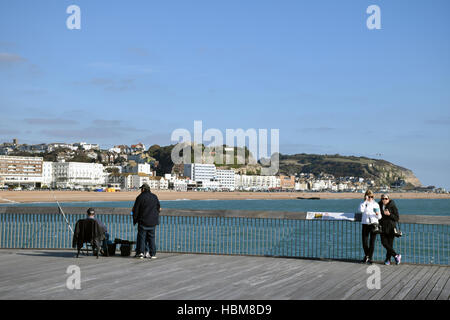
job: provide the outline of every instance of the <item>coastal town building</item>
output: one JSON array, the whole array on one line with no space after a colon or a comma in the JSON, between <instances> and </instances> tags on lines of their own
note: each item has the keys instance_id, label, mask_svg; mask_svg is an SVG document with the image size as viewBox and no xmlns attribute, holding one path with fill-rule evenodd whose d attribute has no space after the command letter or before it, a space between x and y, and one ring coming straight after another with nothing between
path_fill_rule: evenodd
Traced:
<instances>
[{"instance_id":1,"label":"coastal town building","mask_svg":"<svg viewBox=\"0 0 450 320\"><path fill-rule=\"evenodd\" d=\"M216 172L216 179L219 183L219 189L231 191L235 191L235 174L234 170L229 170L217 169Z\"/></svg>"},{"instance_id":2,"label":"coastal town building","mask_svg":"<svg viewBox=\"0 0 450 320\"><path fill-rule=\"evenodd\" d=\"M185 192L188 191L188 186L189 180L187 179L177 179L173 181L173 190L181 192Z\"/></svg>"},{"instance_id":3,"label":"coastal town building","mask_svg":"<svg viewBox=\"0 0 450 320\"><path fill-rule=\"evenodd\" d=\"M75 143L74 142L73 147L77 147L78 149L87 150L85 151L94 150L100 150L100 148L98 144L91 144L84 142L78 142L80 143Z\"/></svg>"},{"instance_id":4,"label":"coastal town building","mask_svg":"<svg viewBox=\"0 0 450 320\"><path fill-rule=\"evenodd\" d=\"M294 190L295 186L295 176L290 176L280 175L280 185L281 189L288 190Z\"/></svg>"},{"instance_id":5,"label":"coastal town building","mask_svg":"<svg viewBox=\"0 0 450 320\"><path fill-rule=\"evenodd\" d=\"M105 184L106 178L106 174L103 164L75 162L53 162L53 178L52 186L61 189L79 189L96 187L100 187Z\"/></svg>"},{"instance_id":6,"label":"coastal town building","mask_svg":"<svg viewBox=\"0 0 450 320\"><path fill-rule=\"evenodd\" d=\"M193 180L198 182L199 181L207 181L214 180L216 176L216 166L213 164L209 164L194 163L190 164L185 164L184 167L184 176L188 177Z\"/></svg>"},{"instance_id":7,"label":"coastal town building","mask_svg":"<svg viewBox=\"0 0 450 320\"><path fill-rule=\"evenodd\" d=\"M132 173L137 174L142 173L146 174L150 176L153 176L152 170L151 169L151 165L147 163L139 163L133 166L131 165L123 166L122 168L122 172L125 173Z\"/></svg>"},{"instance_id":8,"label":"coastal town building","mask_svg":"<svg viewBox=\"0 0 450 320\"><path fill-rule=\"evenodd\" d=\"M271 176L249 175L245 175L235 174L235 188L239 190L252 191L257 191L273 189L277 189L281 188L280 178L276 176Z\"/></svg>"},{"instance_id":9,"label":"coastal town building","mask_svg":"<svg viewBox=\"0 0 450 320\"><path fill-rule=\"evenodd\" d=\"M0 158L0 184L2 187L6 185L11 186L18 186L36 187L40 187L42 182L43 158L41 157L29 157L7 156L2 155Z\"/></svg>"},{"instance_id":10,"label":"coastal town building","mask_svg":"<svg viewBox=\"0 0 450 320\"><path fill-rule=\"evenodd\" d=\"M53 162L44 161L43 163L42 182L42 187L52 187L53 185L54 178L53 169Z\"/></svg>"},{"instance_id":11,"label":"coastal town building","mask_svg":"<svg viewBox=\"0 0 450 320\"><path fill-rule=\"evenodd\" d=\"M69 149L73 151L76 151L78 148L78 146L74 146L73 144L63 143L51 143L47 145L47 152L51 152L56 150L57 149Z\"/></svg>"}]
</instances>

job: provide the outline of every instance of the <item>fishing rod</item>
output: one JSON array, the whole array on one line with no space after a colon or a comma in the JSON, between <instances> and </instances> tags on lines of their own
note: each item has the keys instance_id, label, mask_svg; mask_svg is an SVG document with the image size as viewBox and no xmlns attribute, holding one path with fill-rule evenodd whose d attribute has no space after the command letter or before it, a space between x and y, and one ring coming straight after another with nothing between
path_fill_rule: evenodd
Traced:
<instances>
[{"instance_id":1,"label":"fishing rod","mask_svg":"<svg viewBox=\"0 0 450 320\"><path fill-rule=\"evenodd\" d=\"M50 189L55 200L58 206L59 211L63 216L69 228L73 235L74 233L74 232L69 222L60 205L52 189L50 187Z\"/></svg>"},{"instance_id":2,"label":"fishing rod","mask_svg":"<svg viewBox=\"0 0 450 320\"><path fill-rule=\"evenodd\" d=\"M52 189L50 187L50 190L57 204L59 212L60 213L62 214L65 220L65 221L69 228L73 235L74 233L74 232L69 222L60 205ZM40 228L32 234L32 235L29 239L26 244L26 246L27 248L30 242L38 232L42 231L41 230L45 225L46 224L42 224ZM22 248L25 249L25 247Z\"/></svg>"}]
</instances>

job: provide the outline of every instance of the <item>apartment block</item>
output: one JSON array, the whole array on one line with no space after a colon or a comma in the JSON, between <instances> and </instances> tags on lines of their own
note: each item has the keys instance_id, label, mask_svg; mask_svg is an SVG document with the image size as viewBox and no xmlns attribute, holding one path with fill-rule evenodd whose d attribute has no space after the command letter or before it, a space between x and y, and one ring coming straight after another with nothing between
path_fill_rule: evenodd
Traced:
<instances>
[{"instance_id":1,"label":"apartment block","mask_svg":"<svg viewBox=\"0 0 450 320\"><path fill-rule=\"evenodd\" d=\"M35 187L40 186L42 182L43 162L43 157L29 157L7 156L2 155L0 158L0 185L19 185L24 184L29 185Z\"/></svg>"}]
</instances>

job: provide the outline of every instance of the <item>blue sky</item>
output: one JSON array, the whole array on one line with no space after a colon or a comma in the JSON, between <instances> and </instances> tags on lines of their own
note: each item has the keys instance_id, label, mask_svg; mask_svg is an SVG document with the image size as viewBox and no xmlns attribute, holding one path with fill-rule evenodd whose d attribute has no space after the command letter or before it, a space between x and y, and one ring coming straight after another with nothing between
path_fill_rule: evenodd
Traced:
<instances>
[{"instance_id":1,"label":"blue sky","mask_svg":"<svg viewBox=\"0 0 450 320\"><path fill-rule=\"evenodd\" d=\"M104 147L120 144L170 144L170 135L176 128L184 128L193 133L194 120L203 120L203 128L232 129L280 129L280 152L354 155L381 158L413 170L423 184L450 188L450 22L448 18L450 2L445 0L383 1L374 0L260 1L106 1L100 0L44 1L0 0L0 142L18 138L20 143L78 142L98 143ZM81 7L81 30L68 30L66 8L73 3ZM381 8L381 30L368 30L366 8L374 3Z\"/></svg>"}]
</instances>

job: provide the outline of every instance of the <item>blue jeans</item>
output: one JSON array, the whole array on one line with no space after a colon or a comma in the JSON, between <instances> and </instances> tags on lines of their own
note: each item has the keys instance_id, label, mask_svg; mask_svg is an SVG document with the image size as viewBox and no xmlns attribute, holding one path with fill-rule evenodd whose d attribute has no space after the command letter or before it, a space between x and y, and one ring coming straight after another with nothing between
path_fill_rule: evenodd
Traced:
<instances>
[{"instance_id":1,"label":"blue jeans","mask_svg":"<svg viewBox=\"0 0 450 320\"><path fill-rule=\"evenodd\" d=\"M155 256L156 255L156 251L155 236L156 226L150 227L145 227L139 224L138 229L136 249L136 254L137 254L149 252L151 256Z\"/></svg>"}]
</instances>

